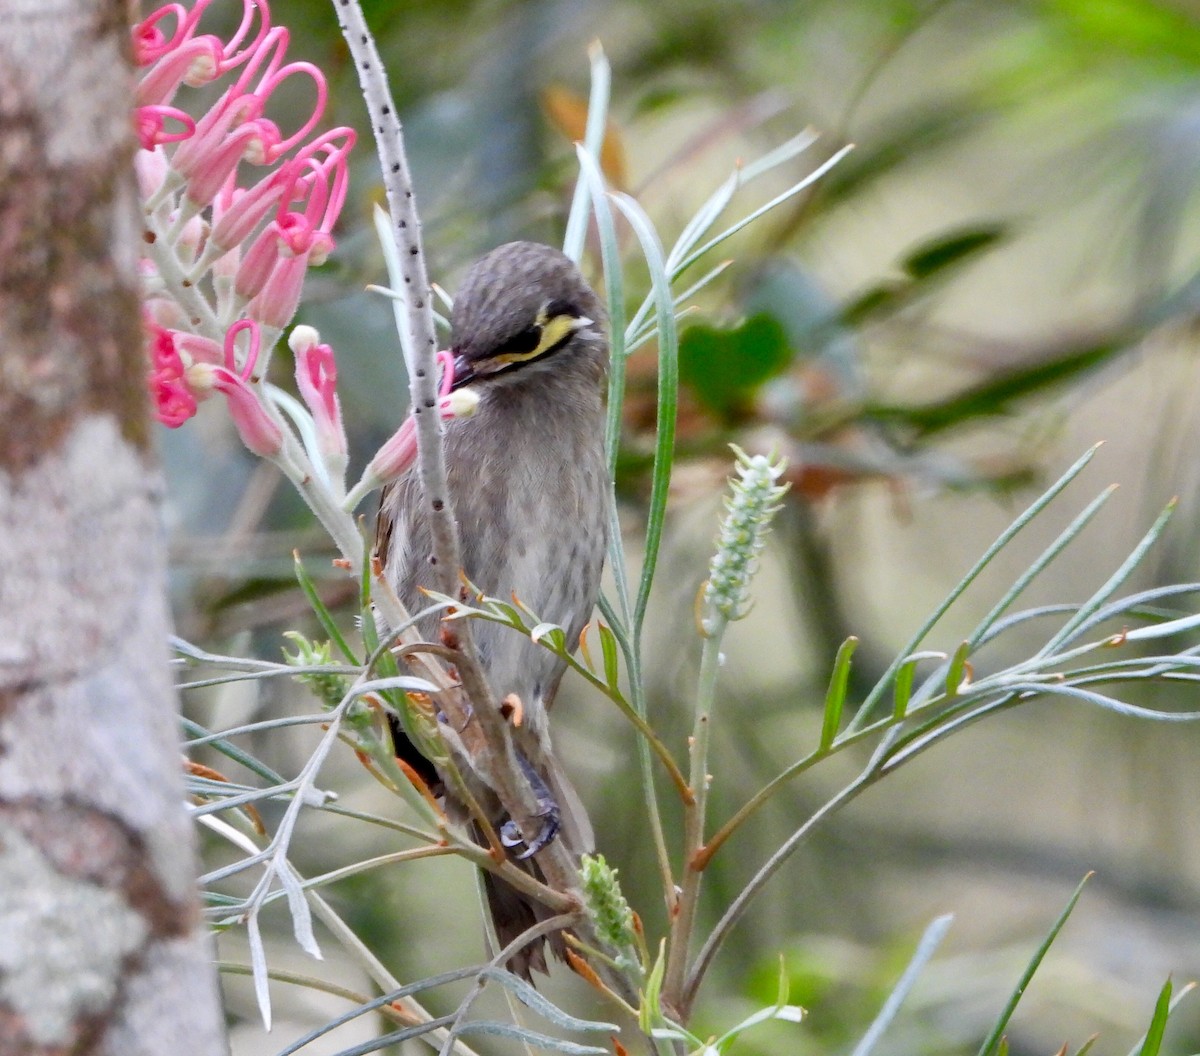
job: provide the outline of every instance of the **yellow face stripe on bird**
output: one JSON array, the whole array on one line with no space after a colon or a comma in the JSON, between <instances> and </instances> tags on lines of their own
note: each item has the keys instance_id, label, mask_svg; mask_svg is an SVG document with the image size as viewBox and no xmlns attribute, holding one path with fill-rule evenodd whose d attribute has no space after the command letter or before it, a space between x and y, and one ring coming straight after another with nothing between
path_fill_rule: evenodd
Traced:
<instances>
[{"instance_id":1,"label":"yellow face stripe on bird","mask_svg":"<svg viewBox=\"0 0 1200 1056\"><path fill-rule=\"evenodd\" d=\"M562 314L547 318L544 308L539 314L534 329L541 332L534 349L527 351L502 353L492 358L493 363L507 365L527 362L537 358L556 348L577 331L591 324L592 320L585 317Z\"/></svg>"}]
</instances>

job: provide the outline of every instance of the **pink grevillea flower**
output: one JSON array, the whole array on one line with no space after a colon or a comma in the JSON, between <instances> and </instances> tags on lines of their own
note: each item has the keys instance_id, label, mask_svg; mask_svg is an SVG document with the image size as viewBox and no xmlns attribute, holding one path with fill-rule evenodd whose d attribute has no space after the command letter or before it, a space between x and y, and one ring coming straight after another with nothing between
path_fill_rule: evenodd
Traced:
<instances>
[{"instance_id":1,"label":"pink grevillea flower","mask_svg":"<svg viewBox=\"0 0 1200 1056\"><path fill-rule=\"evenodd\" d=\"M176 428L195 415L198 404L209 396L213 388L212 368L223 361L222 347L209 339L164 327L155 321L152 310L146 309L145 322L149 339L147 349L150 366L147 378L156 417L167 427Z\"/></svg>"},{"instance_id":2,"label":"pink grevillea flower","mask_svg":"<svg viewBox=\"0 0 1200 1056\"><path fill-rule=\"evenodd\" d=\"M184 363L175 345L173 332L150 323L151 337L149 350L151 365L147 379L156 417L165 425L175 429L196 413L197 401L184 379Z\"/></svg>"},{"instance_id":3,"label":"pink grevillea flower","mask_svg":"<svg viewBox=\"0 0 1200 1056\"><path fill-rule=\"evenodd\" d=\"M341 472L345 468L348 451L340 405L336 390L337 370L333 352L328 344L321 344L318 332L311 326L301 325L294 328L289 337L289 346L295 355L297 387L303 400L313 416L321 454L327 464Z\"/></svg>"},{"instance_id":4,"label":"pink grevillea flower","mask_svg":"<svg viewBox=\"0 0 1200 1056\"><path fill-rule=\"evenodd\" d=\"M260 340L258 326L250 320L241 320L227 331L224 349L224 365L211 368L212 387L226 396L232 420L243 442L253 453L270 458L279 454L283 446L283 434L279 423L268 410L252 383L260 349ZM249 333L249 346L241 368L237 366L237 336L242 331Z\"/></svg>"},{"instance_id":5,"label":"pink grevillea flower","mask_svg":"<svg viewBox=\"0 0 1200 1056\"><path fill-rule=\"evenodd\" d=\"M323 262L334 245L333 229L347 195L347 156L355 134L345 127L314 135L327 103L327 84L321 71L310 63L287 61L288 31L272 24L266 0L178 0L153 10L133 31L134 54L143 71L137 94L136 124L144 150L139 153L138 172L147 230L145 284L156 324L168 330L178 363L151 354L150 381L157 415L173 426L195 413L195 403L218 390L226 396L241 437L258 453L279 453L284 423L264 399L252 371L266 372L270 343L296 313L308 267ZM331 352L316 342L297 362L313 386L307 395L326 459L344 458L345 443L332 386L335 373ZM292 129L282 130L268 114L278 91L294 94L294 77L313 82L313 104ZM236 30L225 36L201 31L207 14L232 3L243 8ZM187 89L204 85L220 93L206 109L190 114L185 111ZM233 351L245 331L254 349L245 365L235 368Z\"/></svg>"},{"instance_id":6,"label":"pink grevillea flower","mask_svg":"<svg viewBox=\"0 0 1200 1056\"><path fill-rule=\"evenodd\" d=\"M396 479L411 467L417 455L416 422L410 413L397 431L379 450L369 464L364 474L363 482L373 488ZM479 404L479 395L468 387L452 391L453 379L453 355L447 351L442 351L436 356L443 369L439 392L438 411L443 420L472 416Z\"/></svg>"}]
</instances>

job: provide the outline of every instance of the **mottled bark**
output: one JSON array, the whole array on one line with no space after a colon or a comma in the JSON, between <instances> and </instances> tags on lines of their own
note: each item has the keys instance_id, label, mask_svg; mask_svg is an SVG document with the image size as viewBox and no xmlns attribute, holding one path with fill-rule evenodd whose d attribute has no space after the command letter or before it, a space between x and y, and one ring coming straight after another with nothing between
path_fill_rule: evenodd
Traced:
<instances>
[{"instance_id":1,"label":"mottled bark","mask_svg":"<svg viewBox=\"0 0 1200 1056\"><path fill-rule=\"evenodd\" d=\"M138 229L131 165L131 80L127 52L129 7L119 0L1 0L0 5L0 1054L204 1054L225 1052L218 991L194 886L195 852L183 801L175 703L167 666L164 543L158 517L158 481L148 448L149 418L143 383L135 271Z\"/></svg>"}]
</instances>

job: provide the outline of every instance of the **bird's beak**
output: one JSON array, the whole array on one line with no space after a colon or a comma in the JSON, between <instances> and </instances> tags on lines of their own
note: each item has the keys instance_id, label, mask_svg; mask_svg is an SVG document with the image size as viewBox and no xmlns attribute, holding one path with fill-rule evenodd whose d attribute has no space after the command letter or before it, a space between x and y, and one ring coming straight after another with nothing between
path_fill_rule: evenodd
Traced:
<instances>
[{"instance_id":1,"label":"bird's beak","mask_svg":"<svg viewBox=\"0 0 1200 1056\"><path fill-rule=\"evenodd\" d=\"M469 384L475 380L477 376L469 361L462 354L455 354L453 361L453 378L450 391L454 391Z\"/></svg>"}]
</instances>

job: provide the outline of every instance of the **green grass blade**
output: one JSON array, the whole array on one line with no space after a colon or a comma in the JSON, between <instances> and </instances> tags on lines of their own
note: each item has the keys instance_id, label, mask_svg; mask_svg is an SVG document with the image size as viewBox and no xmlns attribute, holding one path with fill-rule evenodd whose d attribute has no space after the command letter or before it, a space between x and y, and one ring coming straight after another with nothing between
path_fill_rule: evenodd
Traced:
<instances>
[{"instance_id":1,"label":"green grass blade","mask_svg":"<svg viewBox=\"0 0 1200 1056\"><path fill-rule=\"evenodd\" d=\"M659 240L651 222L635 200L625 194L615 194L610 197L625 216L638 238L649 269L659 328L659 364L657 434L650 498L647 520L645 557L635 605L632 632L635 639L639 638L656 569L665 518L668 490L673 460L678 400L678 340L671 289Z\"/></svg>"},{"instance_id":2,"label":"green grass blade","mask_svg":"<svg viewBox=\"0 0 1200 1056\"><path fill-rule=\"evenodd\" d=\"M324 631L351 664L357 666L361 665L361 661L354 653L346 641L328 609L321 599L314 583L305 568L297 550L293 552L295 573L300 586Z\"/></svg>"},{"instance_id":3,"label":"green grass blade","mask_svg":"<svg viewBox=\"0 0 1200 1056\"><path fill-rule=\"evenodd\" d=\"M1151 1025L1140 1043L1141 1049L1136 1045L1129 1056L1156 1056L1159 1050L1166 1024L1170 1015L1183 999L1193 992L1197 987L1196 982L1189 982L1171 998L1171 982L1169 978L1159 996ZM1159 1024L1161 1014L1161 1028L1154 1042L1155 1047L1149 1051L1146 1047L1154 1037L1155 1026Z\"/></svg>"},{"instance_id":4,"label":"green grass blade","mask_svg":"<svg viewBox=\"0 0 1200 1056\"><path fill-rule=\"evenodd\" d=\"M1168 978L1160 991L1150 1025L1139 1047L1135 1048L1131 1056L1158 1056L1160 1051L1171 1007L1172 985L1171 979Z\"/></svg>"},{"instance_id":5,"label":"green grass blade","mask_svg":"<svg viewBox=\"0 0 1200 1056\"><path fill-rule=\"evenodd\" d=\"M1018 984L992 1030L979 1050L978 1056L992 1056L997 1052L1007 1026L1029 984L1049 949L1068 919L1092 874L1088 873L1079 884L1070 898L1065 908L1027 966Z\"/></svg>"}]
</instances>

